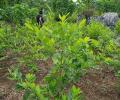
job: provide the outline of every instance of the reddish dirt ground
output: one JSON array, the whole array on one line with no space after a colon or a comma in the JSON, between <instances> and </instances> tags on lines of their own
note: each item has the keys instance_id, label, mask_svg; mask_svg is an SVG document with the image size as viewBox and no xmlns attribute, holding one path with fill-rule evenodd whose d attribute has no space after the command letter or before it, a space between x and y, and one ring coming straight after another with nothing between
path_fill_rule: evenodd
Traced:
<instances>
[{"instance_id":1,"label":"reddish dirt ground","mask_svg":"<svg viewBox=\"0 0 120 100\"><path fill-rule=\"evenodd\" d=\"M15 64L12 62L16 62L11 59L10 58L7 62L3 60L4 61L0 62L0 65L3 66L4 66L4 68L1 68L0 71L0 100L22 100L23 92L21 92L17 93L15 90L15 82L8 79L8 67L6 67L6 66L10 65L8 66ZM45 77L50 69L51 64L52 66L52 62L49 58L47 61L42 61L44 60L37 61L37 64L39 68L39 72L36 73L37 78L36 82L37 80L37 83L41 84L42 82L43 77L44 79L44 75ZM22 67L21 71L22 71L23 74L27 73L28 69L26 67Z\"/></svg>"},{"instance_id":2,"label":"reddish dirt ground","mask_svg":"<svg viewBox=\"0 0 120 100\"><path fill-rule=\"evenodd\" d=\"M116 74L113 72L115 71L107 67L104 67L100 68L100 67L97 69L92 69L88 70L87 74L81 78L81 79L77 84L76 82L76 86L80 87L80 88L83 92L85 96L86 100L120 100L120 96L118 94L116 90L117 79L114 74Z\"/></svg>"}]
</instances>

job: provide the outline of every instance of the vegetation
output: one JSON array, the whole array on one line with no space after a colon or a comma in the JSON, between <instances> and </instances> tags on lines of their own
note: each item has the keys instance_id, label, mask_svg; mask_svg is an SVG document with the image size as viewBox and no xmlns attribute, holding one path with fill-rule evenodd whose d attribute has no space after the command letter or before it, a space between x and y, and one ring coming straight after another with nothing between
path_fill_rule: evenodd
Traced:
<instances>
[{"instance_id":1,"label":"vegetation","mask_svg":"<svg viewBox=\"0 0 120 100\"><path fill-rule=\"evenodd\" d=\"M78 13L89 9L94 9L95 14L98 12L102 13L110 11L115 11L119 13L120 11L119 6L115 3L119 4L119 0L86 0L74 2L71 0L50 0L46 1L42 0L2 0L0 3L0 48L0 62L1 62L8 57L7 53L10 53L17 63L7 68L9 72L9 79L15 81L16 85L16 90L24 91L23 100L51 100L49 99L58 100L84 100L85 98L83 93L81 89L74 84L79 81L81 77L83 77L90 68L94 68L98 65L105 64L115 69L116 76L120 77L120 62L119 64L120 56L120 48L119 41L115 41L116 37L118 37L120 33L120 21L117 22L114 30L109 29L108 27L99 22L93 21L92 20L90 25L86 25L85 19L81 20L80 23L73 23L73 20L75 20ZM38 64L39 61L43 61L47 62L49 60L53 62L47 74L43 77L41 85L38 81L40 79L38 74L42 69ZM41 8L44 8L45 10L44 16L46 20L43 27L38 26L35 21L35 17L38 13ZM58 22L54 20L57 17L61 20ZM4 68L1 65L0 68Z\"/></svg>"}]
</instances>

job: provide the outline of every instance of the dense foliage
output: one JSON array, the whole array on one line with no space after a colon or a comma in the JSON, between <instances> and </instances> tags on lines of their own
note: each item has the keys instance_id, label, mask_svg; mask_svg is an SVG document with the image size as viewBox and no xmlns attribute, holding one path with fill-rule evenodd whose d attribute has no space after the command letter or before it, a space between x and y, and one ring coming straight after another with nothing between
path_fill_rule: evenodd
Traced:
<instances>
[{"instance_id":1,"label":"dense foliage","mask_svg":"<svg viewBox=\"0 0 120 100\"><path fill-rule=\"evenodd\" d=\"M79 22L81 23L74 23L70 20L76 19L78 13L87 10L92 9L96 9L93 11L102 13L108 11L115 11L119 12L120 10L118 5L115 5L116 3L119 4L119 2L115 0L98 0L100 1L92 0L81 0L83 1L78 0L76 3L71 0L50 0L46 1L40 0L2 0L0 3L0 20L1 18L0 25L0 61L6 57L6 53L9 52L12 54L17 63L12 66L10 66L9 71L10 74L9 77L11 80L15 80L16 84L16 89L24 92L23 100L50 100L51 98L55 100L84 100L84 96L81 90L73 84L78 81L81 77L86 74L86 70L97 65L102 64L106 64L114 66L118 72L118 76L119 78L120 62L119 64L120 56L120 42L118 37L120 33L120 21L117 22L115 28L112 30L102 24L101 22L91 21L91 24L87 25L84 19ZM46 61L49 59L53 62L50 69L46 76L42 79L44 84L38 84L36 80L38 78L36 73L41 70L36 62L41 61ZM39 13L40 8L46 9L45 16L46 20L42 28L35 23L35 16ZM56 22L54 19L55 17L59 17L60 21ZM24 74L22 70L24 68L28 70ZM67 87L67 91L65 90Z\"/></svg>"}]
</instances>

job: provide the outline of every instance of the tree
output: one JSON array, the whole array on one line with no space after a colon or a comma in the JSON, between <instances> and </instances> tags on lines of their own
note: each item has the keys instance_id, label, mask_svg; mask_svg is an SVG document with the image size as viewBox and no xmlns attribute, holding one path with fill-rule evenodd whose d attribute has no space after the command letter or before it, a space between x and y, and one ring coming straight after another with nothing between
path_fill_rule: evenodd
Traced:
<instances>
[{"instance_id":1,"label":"tree","mask_svg":"<svg viewBox=\"0 0 120 100\"><path fill-rule=\"evenodd\" d=\"M49 6L50 6L52 10L55 14L57 17L59 14L63 15L68 13L72 14L76 6L74 2L71 0L48 0L48 2L47 2Z\"/></svg>"}]
</instances>

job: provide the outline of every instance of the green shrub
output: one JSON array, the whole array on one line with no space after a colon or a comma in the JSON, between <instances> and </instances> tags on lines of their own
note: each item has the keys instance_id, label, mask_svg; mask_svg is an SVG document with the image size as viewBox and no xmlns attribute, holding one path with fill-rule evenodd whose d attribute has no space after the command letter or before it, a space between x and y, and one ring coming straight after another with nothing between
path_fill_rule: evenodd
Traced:
<instances>
[{"instance_id":1,"label":"green shrub","mask_svg":"<svg viewBox=\"0 0 120 100\"><path fill-rule=\"evenodd\" d=\"M103 60L107 58L105 57L113 57L114 52L115 54L116 48L116 47L114 39L114 34L111 30L100 23L98 22L91 22L91 24L87 26L87 28L85 32L86 35L90 37L90 45L92 46L90 46L94 52L95 54L99 55L100 58L104 61L106 60Z\"/></svg>"},{"instance_id":2,"label":"green shrub","mask_svg":"<svg viewBox=\"0 0 120 100\"><path fill-rule=\"evenodd\" d=\"M73 97L79 93L78 88L77 90L74 86L70 91L75 92L76 90L76 93L71 93L67 96L64 90L67 86L71 86L81 78L81 76L85 74L87 69L91 67L93 67L97 64L103 62L110 62L109 58L113 53L114 50L113 33L107 28L102 25L103 24L93 22L89 25L85 27L85 20L81 21L79 24L73 23L68 23L66 19L67 15L61 16L59 14L59 16L61 20L60 22L54 22L54 23L50 21L46 22L45 23L42 28L34 24L29 20L26 21L25 25L20 27L16 27L16 31L12 32L10 31L12 30L6 31L6 28L0 28L1 33L0 37L2 41L0 43L6 45L0 48L5 49L11 49L13 53L19 54L22 56L17 56L16 58L18 62L16 66L19 66L16 68L21 68L22 65L25 65L29 70L27 74L22 76L18 69L10 71L9 69L9 71L11 75L11 79L16 80L17 80L17 87L25 91L25 97L27 96L33 100L36 99L47 98L50 99L51 97L58 100L61 100L61 98L66 98L70 97L69 95L72 95ZM36 85L35 80L36 76L34 75L36 71L40 71L37 69L39 69L36 65L36 61L39 60L44 60L48 59L49 57L53 62L52 67L49 72L44 78L43 81L44 81L44 85L38 86L40 85ZM76 98L75 98L75 100L81 100Z\"/></svg>"},{"instance_id":3,"label":"green shrub","mask_svg":"<svg viewBox=\"0 0 120 100\"><path fill-rule=\"evenodd\" d=\"M71 0L56 0L58 1L54 0L50 0L52 1L47 1L47 3L51 8L51 9L54 13L55 14L55 18L59 18L59 13L60 15L64 15L68 13L69 13L70 16L75 10L76 4Z\"/></svg>"},{"instance_id":4,"label":"green shrub","mask_svg":"<svg viewBox=\"0 0 120 100\"><path fill-rule=\"evenodd\" d=\"M1 13L2 19L8 22L12 22L18 24L24 24L24 23L26 19L27 18L31 18L29 19L35 20L35 16L37 15L38 11L38 9L36 8L28 8L30 7L26 4L15 4L14 6L10 7L9 6L3 9L1 9Z\"/></svg>"},{"instance_id":5,"label":"green shrub","mask_svg":"<svg viewBox=\"0 0 120 100\"><path fill-rule=\"evenodd\" d=\"M97 0L96 9L102 12L116 12L120 13L120 8L119 4L120 6L120 1L118 0L99 0L98 2Z\"/></svg>"},{"instance_id":6,"label":"green shrub","mask_svg":"<svg viewBox=\"0 0 120 100\"><path fill-rule=\"evenodd\" d=\"M98 41L100 43L98 44L102 46L100 47L104 47L111 42L113 37L114 37L114 33L108 28L106 27L102 24L98 22L91 22L91 24L87 26L86 35L90 37L90 39L93 39Z\"/></svg>"},{"instance_id":7,"label":"green shrub","mask_svg":"<svg viewBox=\"0 0 120 100\"><path fill-rule=\"evenodd\" d=\"M120 20L116 23L115 30L116 34L119 35L120 35Z\"/></svg>"},{"instance_id":8,"label":"green shrub","mask_svg":"<svg viewBox=\"0 0 120 100\"><path fill-rule=\"evenodd\" d=\"M102 24L98 22L91 22L91 24L87 26L87 31L88 35L91 39L95 39L98 40L102 39L105 41L103 42L108 41L109 41L111 37L112 38L114 35L114 34L110 29L106 27Z\"/></svg>"}]
</instances>

